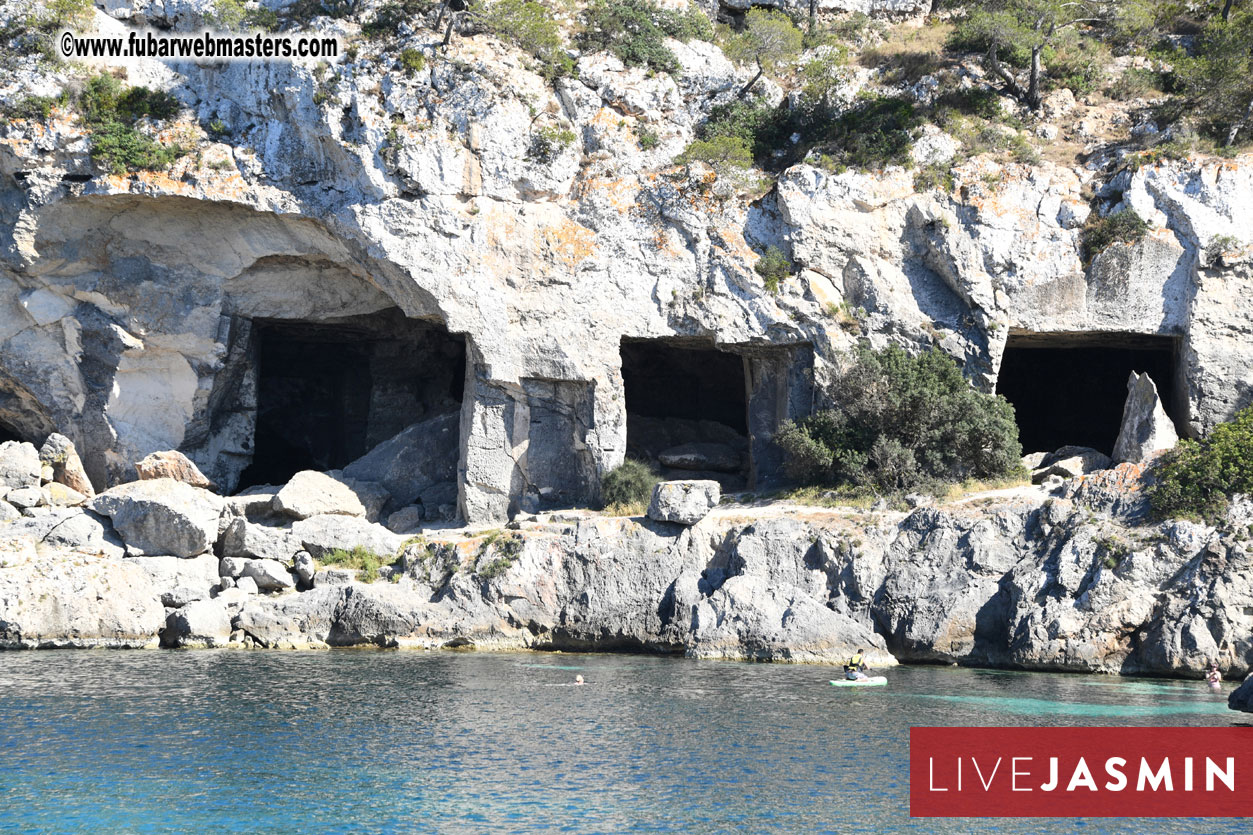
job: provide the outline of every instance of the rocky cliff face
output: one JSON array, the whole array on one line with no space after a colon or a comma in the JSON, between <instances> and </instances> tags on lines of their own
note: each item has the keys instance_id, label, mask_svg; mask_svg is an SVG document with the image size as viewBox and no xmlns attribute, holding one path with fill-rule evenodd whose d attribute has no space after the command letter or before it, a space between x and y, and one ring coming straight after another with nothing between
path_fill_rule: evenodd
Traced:
<instances>
[{"instance_id":1,"label":"rocky cliff face","mask_svg":"<svg viewBox=\"0 0 1253 835\"><path fill-rule=\"evenodd\" d=\"M1246 159L1160 162L1103 183L1094 170L1045 162L1031 167L976 158L955 168L953 190L916 192L909 171L830 173L807 163L788 169L769 191L696 165L672 164L710 107L729 100L747 76L710 43L668 43L683 67L675 77L626 68L605 53L580 56L577 77L546 83L519 54L484 36L459 39L441 52L432 31L414 28L404 43L426 55L425 69L410 76L370 42L335 66L130 62L128 81L169 88L184 106L160 136L193 149L167 173L105 175L92 164L82 124L65 109L45 120L13 119L1 128L0 424L10 436L39 443L52 430L72 437L97 488L133 478L132 462L155 450L181 448L222 490L232 490L273 446L266 429L274 398L316 383L267 376L276 339L312 358L315 346L350 339L376 346L361 357L375 379L358 413L329 416L343 436L372 439L320 469L336 468L411 422L456 411L457 511L471 521L501 520L517 512L597 501L600 475L624 459L631 402L624 395L622 339L715 349L743 360L751 479L768 482L778 461L768 442L780 423L813 407L812 383L857 340L939 346L961 360L977 384L993 388L1008 339L1045 338L1052 347L1161 336L1175 360L1169 395L1181 430L1199 434L1246 402L1253 357L1244 298L1251 286L1253 165ZM1078 230L1093 207L1133 206L1153 227L1143 242L1109 248L1085 268L1079 256ZM116 5L96 14L101 30L122 32L141 22L189 28L204 18L199 6ZM20 62L7 70L3 96L56 91L69 70ZM438 389L395 392L392 358L409 351L440 371ZM769 245L790 255L795 272L772 294L752 268ZM356 25L320 17L312 28L355 37ZM952 145L936 137L921 146L932 163L952 154ZM571 141L538 148L544 130L570 131ZM911 12L912 4L872 4L872 10ZM844 91L851 97L867 78L853 72Z\"/></svg>"},{"instance_id":2,"label":"rocky cliff face","mask_svg":"<svg viewBox=\"0 0 1253 835\"><path fill-rule=\"evenodd\" d=\"M570 512L527 518L507 530L449 529L407 539L367 520L368 510L345 485L323 490L312 472L277 490L223 499L164 477L112 488L83 507L40 507L0 528L0 646L220 646L290 648L358 645L656 651L701 657L839 663L853 650L865 647L878 667L904 661L1066 671L1198 676L1215 660L1229 678L1253 669L1253 559L1245 547L1253 522L1253 502L1239 497L1220 526L1145 522L1138 464L1068 480L1054 496L1043 487L1020 487L906 512L816 508L785 503L722 506L692 525ZM336 564L355 547L387 565L360 573Z\"/></svg>"}]
</instances>

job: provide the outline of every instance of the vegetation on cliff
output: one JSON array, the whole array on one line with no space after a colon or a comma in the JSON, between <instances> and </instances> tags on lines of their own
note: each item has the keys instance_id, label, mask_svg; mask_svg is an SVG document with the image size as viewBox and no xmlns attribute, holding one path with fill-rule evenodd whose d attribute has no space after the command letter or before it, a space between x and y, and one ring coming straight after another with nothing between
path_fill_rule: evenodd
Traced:
<instances>
[{"instance_id":1,"label":"vegetation on cliff","mask_svg":"<svg viewBox=\"0 0 1253 835\"><path fill-rule=\"evenodd\" d=\"M804 483L863 487L886 493L900 493L914 490L941 491L945 484L969 478L994 479L1011 475L1020 469L1021 449L1012 407L1003 397L981 393L968 385L954 359L936 349L914 356L894 345L882 350L860 349L852 363L838 375L829 396L836 405L786 426L777 438L785 453L788 474Z\"/></svg>"},{"instance_id":2,"label":"vegetation on cliff","mask_svg":"<svg viewBox=\"0 0 1253 835\"><path fill-rule=\"evenodd\" d=\"M1184 439L1172 450L1164 455L1155 469L1155 481L1148 491L1154 513L1161 518L1192 518L1213 522L1221 518L1231 497L1238 493L1253 494L1253 407L1248 407L1238 413L1232 421L1218 424L1204 440Z\"/></svg>"}]
</instances>

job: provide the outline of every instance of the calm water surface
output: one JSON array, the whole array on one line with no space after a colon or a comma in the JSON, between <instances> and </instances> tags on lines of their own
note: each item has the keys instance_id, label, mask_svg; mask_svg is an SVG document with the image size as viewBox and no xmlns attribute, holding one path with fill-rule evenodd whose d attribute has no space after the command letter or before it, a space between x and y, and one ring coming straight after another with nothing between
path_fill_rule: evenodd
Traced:
<instances>
[{"instance_id":1,"label":"calm water surface","mask_svg":"<svg viewBox=\"0 0 1253 835\"><path fill-rule=\"evenodd\" d=\"M1247 823L1227 820L1144 821L912 820L908 817L908 728L912 725L1228 725L1243 719L1225 708L1226 697L1189 683L915 667L891 670L889 687L855 690L828 687L833 668L715 662L632 656L339 651L321 652L99 652L0 653L0 830L63 832L601 832L706 831L781 832L1248 832ZM588 686L571 686L576 672L585 676Z\"/></svg>"}]
</instances>

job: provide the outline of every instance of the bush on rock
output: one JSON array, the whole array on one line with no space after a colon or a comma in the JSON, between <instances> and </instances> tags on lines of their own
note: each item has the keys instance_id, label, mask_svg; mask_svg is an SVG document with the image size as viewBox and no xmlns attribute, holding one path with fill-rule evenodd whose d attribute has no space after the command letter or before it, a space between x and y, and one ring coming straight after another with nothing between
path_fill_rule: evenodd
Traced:
<instances>
[{"instance_id":1,"label":"bush on rock","mask_svg":"<svg viewBox=\"0 0 1253 835\"><path fill-rule=\"evenodd\" d=\"M1012 406L1003 397L979 392L966 383L956 362L937 348L913 357L896 345L877 351L865 347L836 379L831 399L838 405L785 426L777 438L785 453L785 465L790 476L808 484L853 485L890 493L938 489L942 483L970 478L993 479L1012 475L1020 469L1021 450Z\"/></svg>"}]
</instances>

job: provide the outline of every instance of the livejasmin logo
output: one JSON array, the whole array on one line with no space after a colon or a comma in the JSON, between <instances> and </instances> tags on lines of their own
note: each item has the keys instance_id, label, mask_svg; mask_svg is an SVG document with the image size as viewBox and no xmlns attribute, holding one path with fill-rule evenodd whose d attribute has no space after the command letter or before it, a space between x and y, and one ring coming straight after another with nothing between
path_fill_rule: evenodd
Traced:
<instances>
[{"instance_id":1,"label":"livejasmin logo","mask_svg":"<svg viewBox=\"0 0 1253 835\"><path fill-rule=\"evenodd\" d=\"M1253 816L1253 727L1225 728L912 728L910 743L911 816L1056 817L1101 816L1153 817L1158 816L1216 817Z\"/></svg>"}]
</instances>

